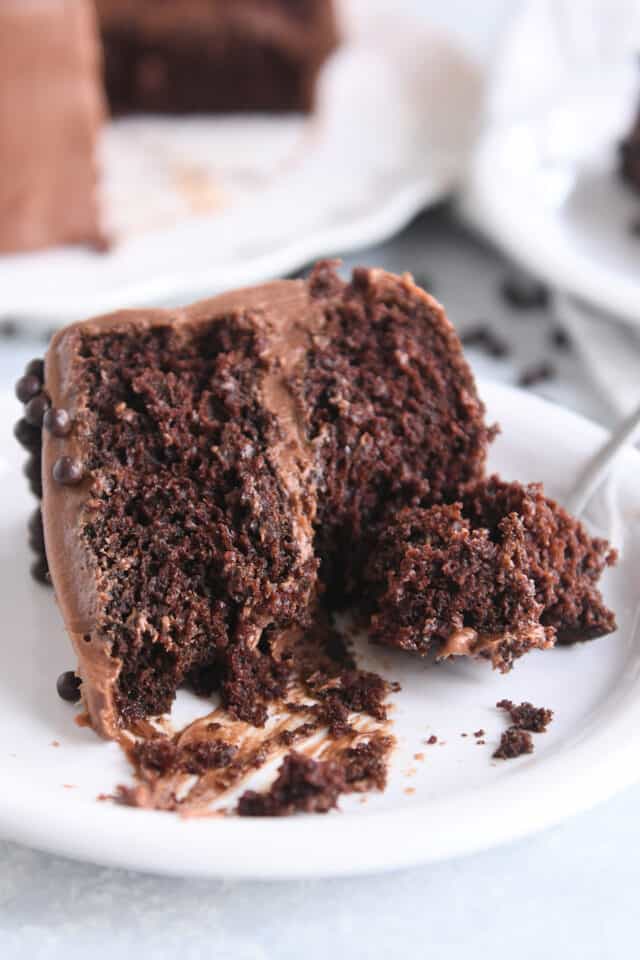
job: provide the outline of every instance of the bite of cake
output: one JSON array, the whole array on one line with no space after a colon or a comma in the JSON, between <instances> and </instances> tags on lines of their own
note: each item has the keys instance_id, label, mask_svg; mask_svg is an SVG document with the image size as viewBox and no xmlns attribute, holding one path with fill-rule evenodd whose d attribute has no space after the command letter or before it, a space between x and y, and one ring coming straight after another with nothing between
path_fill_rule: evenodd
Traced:
<instances>
[{"instance_id":1,"label":"bite of cake","mask_svg":"<svg viewBox=\"0 0 640 960\"><path fill-rule=\"evenodd\" d=\"M370 632L374 641L423 654L431 653L441 660L457 656L486 658L502 671L509 670L514 660L533 648L548 648L559 642L591 639L612 632L616 628L614 615L605 605L596 583L605 567L614 563L617 556L606 541L589 536L583 525L547 496L540 484L506 483L494 475L470 487L458 503L428 508L406 508L385 528L367 566L367 602L371 611Z\"/></svg>"}]
</instances>

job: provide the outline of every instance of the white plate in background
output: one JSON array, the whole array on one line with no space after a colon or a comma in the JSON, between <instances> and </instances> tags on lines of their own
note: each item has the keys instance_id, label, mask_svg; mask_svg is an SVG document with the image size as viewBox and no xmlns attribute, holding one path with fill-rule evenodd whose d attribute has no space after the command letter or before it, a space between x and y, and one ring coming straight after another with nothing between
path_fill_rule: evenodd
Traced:
<instances>
[{"instance_id":1,"label":"white plate in background","mask_svg":"<svg viewBox=\"0 0 640 960\"><path fill-rule=\"evenodd\" d=\"M633 235L631 225L640 219L640 196L621 182L618 171L619 142L629 132L640 95L640 76L636 62L640 44L640 2L631 0L527 0L518 4L493 59L487 83L487 128L475 152L461 208L474 225L520 264L562 292L575 295L609 313L640 324L640 235Z\"/></svg>"},{"instance_id":2,"label":"white plate in background","mask_svg":"<svg viewBox=\"0 0 640 960\"><path fill-rule=\"evenodd\" d=\"M480 122L483 86L479 70L449 41L405 17L380 14L381 4L349 0L346 43L323 69L317 114L312 118L254 117L129 118L112 122L103 138L105 216L118 240L110 253L100 254L74 247L0 258L0 315L17 318L36 329L127 306L191 299L290 272L315 258L351 250L381 241L403 227L418 211L446 196L464 173Z\"/></svg>"},{"instance_id":3,"label":"white plate in background","mask_svg":"<svg viewBox=\"0 0 640 960\"><path fill-rule=\"evenodd\" d=\"M429 667L417 659L386 651L368 649L369 665L400 681L403 690L393 696L393 732L399 740L386 792L369 794L365 805L355 796L342 799L339 812L278 819L222 818L184 821L173 815L114 806L95 798L131 776L119 748L74 723L75 708L57 699L55 677L74 663L51 593L30 580L25 526L33 504L20 471L22 454L10 438L10 422L18 413L18 404L6 396L0 403L0 464L4 491L0 503L0 599L3 611L4 665L0 679L0 834L10 839L78 859L166 874L273 878L359 874L422 863L468 853L532 833L587 808L640 778L640 660L637 577L640 561L640 453L624 450L611 481L590 506L588 517L592 530L609 535L621 550L619 566L605 575L605 597L618 614L617 634L589 643L528 654L504 677L485 664L458 662ZM481 387L491 415L504 427L491 455L491 467L522 480L544 479L550 492L561 495L604 435L596 425L525 392L485 382ZM535 753L510 762L490 759L507 720L494 706L503 696L553 708L556 716L547 733L535 736ZM477 745L472 732L484 728L486 745ZM436 734L445 745L424 745L430 734Z\"/></svg>"},{"instance_id":4,"label":"white plate in background","mask_svg":"<svg viewBox=\"0 0 640 960\"><path fill-rule=\"evenodd\" d=\"M618 143L630 125L629 101L612 92L591 93L563 99L562 92L553 108L491 128L477 149L461 208L468 219L515 260L554 287L577 296L603 310L640 325L640 234L633 232L632 225L640 219L640 199L618 176Z\"/></svg>"}]
</instances>

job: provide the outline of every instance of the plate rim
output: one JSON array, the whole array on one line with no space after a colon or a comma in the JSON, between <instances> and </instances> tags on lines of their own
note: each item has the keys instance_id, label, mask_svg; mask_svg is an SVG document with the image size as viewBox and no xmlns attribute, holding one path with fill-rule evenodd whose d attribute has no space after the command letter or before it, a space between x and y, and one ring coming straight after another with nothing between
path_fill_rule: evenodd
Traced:
<instances>
[{"instance_id":1,"label":"plate rim","mask_svg":"<svg viewBox=\"0 0 640 960\"><path fill-rule=\"evenodd\" d=\"M530 131L536 127L535 121L546 115L547 110L533 116L522 117L498 124L485 131L476 147L463 189L457 200L457 208L470 225L496 243L505 253L551 286L582 300L612 316L640 326L640 284L629 276L615 274L569 244L548 243L548 233L540 238L522 229L519 218L514 215L512 200L513 192L496 189L496 169L500 169L505 140L512 136L515 129ZM632 216L633 193L629 187L630 220ZM554 103L556 109L566 108L566 103ZM524 173L513 182L524 184ZM583 101L584 97L574 97L569 102Z\"/></svg>"},{"instance_id":2,"label":"plate rim","mask_svg":"<svg viewBox=\"0 0 640 960\"><path fill-rule=\"evenodd\" d=\"M0 791L0 836L57 855L104 865L173 876L245 878L265 880L346 876L385 872L471 854L537 833L593 806L640 780L640 697L634 696L640 677L625 679L624 689L614 699L608 720L585 734L558 742L540 761L524 757L510 776L401 809L336 813L320 819L311 815L280 819L211 818L204 820L183 820L163 813L100 804L100 830L88 830L78 826L78 807L69 793L21 793L19 805L10 790ZM602 441L607 432L591 420L533 394L488 380L479 380L480 393L493 409L508 404L513 396L526 397L528 415L543 417L561 414L567 424L595 445ZM619 469L638 471L640 451L628 447L620 454ZM512 813L515 805L521 811L515 822ZM524 777L526 797L519 787Z\"/></svg>"}]
</instances>

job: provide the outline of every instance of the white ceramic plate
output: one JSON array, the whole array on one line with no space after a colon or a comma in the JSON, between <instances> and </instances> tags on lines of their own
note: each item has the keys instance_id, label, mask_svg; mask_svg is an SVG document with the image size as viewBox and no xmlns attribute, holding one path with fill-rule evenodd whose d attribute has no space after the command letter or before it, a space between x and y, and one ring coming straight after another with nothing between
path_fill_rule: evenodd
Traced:
<instances>
[{"instance_id":1,"label":"white ceramic plate","mask_svg":"<svg viewBox=\"0 0 640 960\"><path fill-rule=\"evenodd\" d=\"M600 89L593 89L593 82L586 89L555 93L553 105L492 126L476 151L462 208L471 221L511 256L554 287L580 297L602 309L640 325L640 235L631 233L631 224L640 219L640 199L620 181L617 170L619 141L630 127L633 96L628 84L612 76L609 83L605 75Z\"/></svg>"},{"instance_id":2,"label":"white ceramic plate","mask_svg":"<svg viewBox=\"0 0 640 960\"><path fill-rule=\"evenodd\" d=\"M126 306L187 299L283 275L316 258L349 251L381 241L406 224L417 212L448 194L465 169L479 126L483 87L478 70L447 40L411 21L378 13L383 3L343 0L347 41L322 72L317 113L313 118L253 117L138 118L111 123L103 142L103 204L107 221L117 241L110 253L100 254L79 248L62 248L29 255L0 257L0 313L41 328Z\"/></svg>"},{"instance_id":3,"label":"white ceramic plate","mask_svg":"<svg viewBox=\"0 0 640 960\"><path fill-rule=\"evenodd\" d=\"M3 664L0 680L0 833L17 841L84 860L170 874L260 877L322 876L384 870L467 853L541 829L598 802L638 778L640 771L640 662L637 579L640 562L640 453L624 451L613 480L589 507L591 528L609 534L621 549L620 566L607 574L604 593L618 615L620 630L611 637L582 645L528 655L506 677L492 672L487 665L457 662L430 668L406 656L370 650L369 661L403 686L394 696L394 732L399 741L387 790L361 804L357 796L344 799L339 812L272 820L230 818L183 821L170 814L117 807L95 799L130 776L119 749L74 724L75 708L58 700L54 678L74 664L51 593L30 581L25 526L31 503L19 470L21 454L10 439L9 423L17 413L17 404L6 397L0 404L3 496L0 501L0 586L3 616ZM492 456L492 465L510 477L545 480L551 492L561 494L603 434L595 425L529 394L488 383L482 388L491 414L504 426ZM513 761L494 762L490 756L506 723L494 706L502 696L552 707L557 714L547 734L535 736L535 754ZM193 710L193 699L181 696L178 711ZM477 745L472 733L483 727L487 745ZM434 732L445 745L428 746L423 742Z\"/></svg>"}]
</instances>

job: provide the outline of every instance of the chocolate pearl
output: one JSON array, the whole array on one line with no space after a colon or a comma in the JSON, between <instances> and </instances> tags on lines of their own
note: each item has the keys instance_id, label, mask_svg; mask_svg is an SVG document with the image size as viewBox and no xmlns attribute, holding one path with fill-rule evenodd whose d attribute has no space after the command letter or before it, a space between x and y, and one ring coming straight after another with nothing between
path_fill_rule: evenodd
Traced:
<instances>
[{"instance_id":1,"label":"chocolate pearl","mask_svg":"<svg viewBox=\"0 0 640 960\"><path fill-rule=\"evenodd\" d=\"M550 362L544 361L525 368L521 373L518 379L518 385L521 387L529 387L553 379L556 374L555 367Z\"/></svg>"},{"instance_id":2,"label":"chocolate pearl","mask_svg":"<svg viewBox=\"0 0 640 960\"><path fill-rule=\"evenodd\" d=\"M30 491L37 497L41 499L42 495L41 458L39 454L33 454L27 461L24 466L23 471L29 482Z\"/></svg>"},{"instance_id":3,"label":"chocolate pearl","mask_svg":"<svg viewBox=\"0 0 640 960\"><path fill-rule=\"evenodd\" d=\"M26 374L18 380L15 386L15 394L19 401L24 404L28 404L30 400L38 395L42 389L42 384L38 377L31 374Z\"/></svg>"},{"instance_id":4,"label":"chocolate pearl","mask_svg":"<svg viewBox=\"0 0 640 960\"><path fill-rule=\"evenodd\" d=\"M50 586L51 582L48 565L45 557L40 557L32 563L30 570L32 578L43 585Z\"/></svg>"},{"instance_id":5,"label":"chocolate pearl","mask_svg":"<svg viewBox=\"0 0 640 960\"><path fill-rule=\"evenodd\" d=\"M52 472L54 480L61 485L75 485L81 482L84 475L84 471L82 463L76 458L68 456L62 456L54 463Z\"/></svg>"},{"instance_id":6,"label":"chocolate pearl","mask_svg":"<svg viewBox=\"0 0 640 960\"><path fill-rule=\"evenodd\" d=\"M0 323L0 337L7 338L7 339L15 337L18 332L18 325L13 319L3 319Z\"/></svg>"},{"instance_id":7,"label":"chocolate pearl","mask_svg":"<svg viewBox=\"0 0 640 960\"><path fill-rule=\"evenodd\" d=\"M43 523L41 509L38 507L32 514L29 520L28 528L29 534L29 543L34 552L38 553L44 556L45 550Z\"/></svg>"},{"instance_id":8,"label":"chocolate pearl","mask_svg":"<svg viewBox=\"0 0 640 960\"><path fill-rule=\"evenodd\" d=\"M40 358L35 358L26 365L25 374L37 377L42 384L44 381L44 361Z\"/></svg>"},{"instance_id":9,"label":"chocolate pearl","mask_svg":"<svg viewBox=\"0 0 640 960\"><path fill-rule=\"evenodd\" d=\"M501 287L502 297L507 304L517 309L523 310L534 309L543 309L548 305L549 295L548 288L539 281L520 271L512 271L504 280Z\"/></svg>"},{"instance_id":10,"label":"chocolate pearl","mask_svg":"<svg viewBox=\"0 0 640 960\"><path fill-rule=\"evenodd\" d=\"M43 418L45 413L50 406L50 402L48 397L43 391L29 401L25 409L25 419L32 425L38 427L42 427Z\"/></svg>"},{"instance_id":11,"label":"chocolate pearl","mask_svg":"<svg viewBox=\"0 0 640 960\"><path fill-rule=\"evenodd\" d=\"M551 330L550 337L551 343L557 348L561 350L568 350L571 346L571 340L569 334L561 327L557 327Z\"/></svg>"},{"instance_id":12,"label":"chocolate pearl","mask_svg":"<svg viewBox=\"0 0 640 960\"><path fill-rule=\"evenodd\" d=\"M61 699L71 703L77 703L80 699L80 689L81 681L73 671L68 671L61 674L58 678L56 684L57 692Z\"/></svg>"},{"instance_id":13,"label":"chocolate pearl","mask_svg":"<svg viewBox=\"0 0 640 960\"><path fill-rule=\"evenodd\" d=\"M67 410L60 408L49 408L45 413L43 419L43 426L55 436L60 437L65 437L71 432L72 426L72 421Z\"/></svg>"},{"instance_id":14,"label":"chocolate pearl","mask_svg":"<svg viewBox=\"0 0 640 960\"><path fill-rule=\"evenodd\" d=\"M16 424L14 428L14 435L19 444L26 449L30 451L34 451L39 449L41 445L41 431L27 422L23 417Z\"/></svg>"}]
</instances>

